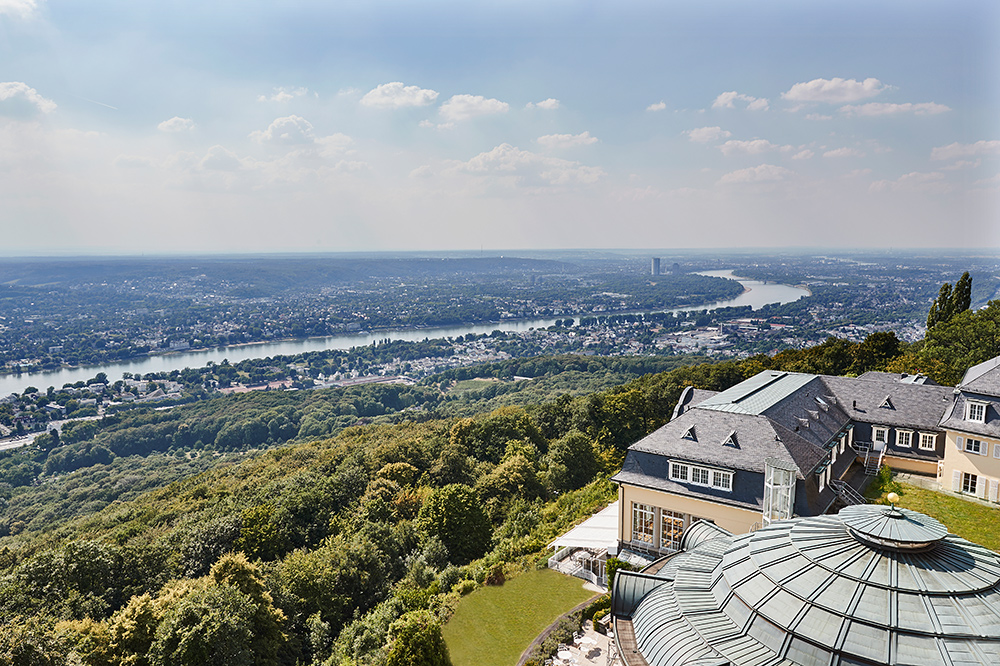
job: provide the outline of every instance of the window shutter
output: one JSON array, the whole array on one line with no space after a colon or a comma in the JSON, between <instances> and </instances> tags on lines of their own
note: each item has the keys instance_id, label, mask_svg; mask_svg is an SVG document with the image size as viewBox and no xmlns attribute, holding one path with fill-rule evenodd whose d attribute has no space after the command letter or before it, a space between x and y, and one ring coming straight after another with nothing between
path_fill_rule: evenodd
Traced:
<instances>
[{"instance_id":1,"label":"window shutter","mask_svg":"<svg viewBox=\"0 0 1000 666\"><path fill-rule=\"evenodd\" d=\"M959 451L963 451L964 449L964 441L963 437L959 436L957 437L956 438L956 446Z\"/></svg>"},{"instance_id":2,"label":"window shutter","mask_svg":"<svg viewBox=\"0 0 1000 666\"><path fill-rule=\"evenodd\" d=\"M953 484L952 490L958 493L961 489L961 472L957 470L953 470Z\"/></svg>"},{"instance_id":3,"label":"window shutter","mask_svg":"<svg viewBox=\"0 0 1000 666\"><path fill-rule=\"evenodd\" d=\"M989 448L990 450L989 442L984 441L980 443L980 455L988 457L989 455Z\"/></svg>"},{"instance_id":4,"label":"window shutter","mask_svg":"<svg viewBox=\"0 0 1000 666\"><path fill-rule=\"evenodd\" d=\"M977 489L979 497L985 500L988 496L989 485L989 480L983 476L979 476L978 481Z\"/></svg>"},{"instance_id":5,"label":"window shutter","mask_svg":"<svg viewBox=\"0 0 1000 666\"><path fill-rule=\"evenodd\" d=\"M993 449L993 457L998 458L1000 458L1000 444L994 444Z\"/></svg>"},{"instance_id":6,"label":"window shutter","mask_svg":"<svg viewBox=\"0 0 1000 666\"><path fill-rule=\"evenodd\" d=\"M989 494L988 499L992 502L998 502L998 489L1000 489L1000 482L992 478L989 482Z\"/></svg>"}]
</instances>

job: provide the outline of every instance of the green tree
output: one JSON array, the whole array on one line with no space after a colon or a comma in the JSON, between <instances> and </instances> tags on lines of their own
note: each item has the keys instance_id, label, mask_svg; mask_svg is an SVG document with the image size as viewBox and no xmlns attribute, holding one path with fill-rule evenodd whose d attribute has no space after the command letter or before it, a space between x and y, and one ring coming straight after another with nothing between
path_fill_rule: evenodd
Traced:
<instances>
[{"instance_id":1,"label":"green tree","mask_svg":"<svg viewBox=\"0 0 1000 666\"><path fill-rule=\"evenodd\" d=\"M425 611L417 611L405 614L392 624L389 631L391 646L386 661L386 666L451 666L451 661L442 634L440 625L431 613Z\"/></svg>"},{"instance_id":2,"label":"green tree","mask_svg":"<svg viewBox=\"0 0 1000 666\"><path fill-rule=\"evenodd\" d=\"M870 370L884 370L888 364L900 354L900 342L894 332L877 332L871 334L861 343L851 349L851 356L853 360L849 371L858 375Z\"/></svg>"},{"instance_id":3,"label":"green tree","mask_svg":"<svg viewBox=\"0 0 1000 666\"><path fill-rule=\"evenodd\" d=\"M957 315L968 310L971 304L971 298L972 280L969 273L965 272L955 284L954 289L950 283L944 283L940 288L938 297L934 300L928 313L927 326L929 330L939 324L948 322Z\"/></svg>"},{"instance_id":4,"label":"green tree","mask_svg":"<svg viewBox=\"0 0 1000 666\"><path fill-rule=\"evenodd\" d=\"M598 470L598 464L593 445L589 437L576 430L572 430L563 437L551 443L548 455L548 479L554 489L561 491L570 490L582 487L591 481Z\"/></svg>"},{"instance_id":5,"label":"green tree","mask_svg":"<svg viewBox=\"0 0 1000 666\"><path fill-rule=\"evenodd\" d=\"M445 546L455 562L466 562L482 555L488 548L491 536L491 529L489 521L481 505L480 499L472 488L461 484L451 484L433 491L421 508L418 517L418 525L429 536L436 536Z\"/></svg>"}]
</instances>

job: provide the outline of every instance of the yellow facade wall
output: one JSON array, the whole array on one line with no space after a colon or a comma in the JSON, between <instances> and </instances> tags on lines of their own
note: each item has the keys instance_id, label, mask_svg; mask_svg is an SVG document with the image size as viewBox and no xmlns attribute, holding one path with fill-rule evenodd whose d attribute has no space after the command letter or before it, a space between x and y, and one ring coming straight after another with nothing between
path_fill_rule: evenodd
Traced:
<instances>
[{"instance_id":1,"label":"yellow facade wall","mask_svg":"<svg viewBox=\"0 0 1000 666\"><path fill-rule=\"evenodd\" d=\"M920 460L890 455L886 454L883 459L884 464L888 465L891 469L907 472L911 472L925 475L934 476L938 475L938 462L935 460Z\"/></svg>"},{"instance_id":2,"label":"yellow facade wall","mask_svg":"<svg viewBox=\"0 0 1000 666\"><path fill-rule=\"evenodd\" d=\"M644 504L684 514L689 514L693 517L712 520L719 526L735 534L748 533L753 525L761 523L762 517L760 510L754 511L665 492L631 486L623 484L620 488L619 497L619 540L626 542L631 541L632 503Z\"/></svg>"},{"instance_id":3,"label":"yellow facade wall","mask_svg":"<svg viewBox=\"0 0 1000 666\"><path fill-rule=\"evenodd\" d=\"M969 436L963 433L947 430L946 435L946 443L944 459L939 467L940 473L938 479L943 489L949 490L953 489L954 472L973 474L978 475L981 484L985 480L987 492L976 492L980 498L988 499L988 481L1000 481L1000 459L999 452L1000 440L975 435L971 437L980 441L987 449L987 456L958 450L956 441L958 437L962 437L964 442Z\"/></svg>"}]
</instances>

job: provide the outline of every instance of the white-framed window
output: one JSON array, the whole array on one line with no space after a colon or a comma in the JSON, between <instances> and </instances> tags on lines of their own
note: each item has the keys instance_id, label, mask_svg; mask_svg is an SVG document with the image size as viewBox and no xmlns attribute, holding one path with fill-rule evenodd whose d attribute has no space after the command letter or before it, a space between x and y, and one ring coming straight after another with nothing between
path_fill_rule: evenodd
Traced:
<instances>
[{"instance_id":1,"label":"white-framed window","mask_svg":"<svg viewBox=\"0 0 1000 666\"><path fill-rule=\"evenodd\" d=\"M663 549L680 550L681 546L681 542L684 530L684 514L674 512L661 508L660 513L661 526L660 531L660 543L659 547Z\"/></svg>"},{"instance_id":2,"label":"white-framed window","mask_svg":"<svg viewBox=\"0 0 1000 666\"><path fill-rule=\"evenodd\" d=\"M728 472L713 470L712 475L712 486L718 488L726 490L731 490L732 474Z\"/></svg>"},{"instance_id":3,"label":"white-framed window","mask_svg":"<svg viewBox=\"0 0 1000 666\"><path fill-rule=\"evenodd\" d=\"M985 422L986 404L982 402L968 401L966 404L966 416L965 420L970 421Z\"/></svg>"},{"instance_id":4,"label":"white-framed window","mask_svg":"<svg viewBox=\"0 0 1000 666\"><path fill-rule=\"evenodd\" d=\"M896 430L896 446L904 448L912 448L912 438L913 434L911 431L901 430Z\"/></svg>"},{"instance_id":5,"label":"white-framed window","mask_svg":"<svg viewBox=\"0 0 1000 666\"><path fill-rule=\"evenodd\" d=\"M970 473L962 473L962 492L976 495L977 493L978 476Z\"/></svg>"},{"instance_id":6,"label":"white-framed window","mask_svg":"<svg viewBox=\"0 0 1000 666\"><path fill-rule=\"evenodd\" d=\"M632 503L632 541L639 541L651 544L653 543L654 518L654 510L652 506L636 503Z\"/></svg>"},{"instance_id":7,"label":"white-framed window","mask_svg":"<svg viewBox=\"0 0 1000 666\"><path fill-rule=\"evenodd\" d=\"M965 438L964 451L970 453L981 454L982 448L982 443L980 440L969 438Z\"/></svg>"},{"instance_id":8,"label":"white-framed window","mask_svg":"<svg viewBox=\"0 0 1000 666\"><path fill-rule=\"evenodd\" d=\"M676 481L688 482L692 484L715 488L727 491L732 491L732 484L733 472L729 471L711 469L690 464L672 461L670 464L669 479Z\"/></svg>"},{"instance_id":9,"label":"white-framed window","mask_svg":"<svg viewBox=\"0 0 1000 666\"><path fill-rule=\"evenodd\" d=\"M888 428L878 427L873 427L873 442L876 443L886 444L888 440Z\"/></svg>"},{"instance_id":10,"label":"white-framed window","mask_svg":"<svg viewBox=\"0 0 1000 666\"><path fill-rule=\"evenodd\" d=\"M937 435L933 433L920 433L919 448L922 450L935 450L937 441Z\"/></svg>"},{"instance_id":11,"label":"white-framed window","mask_svg":"<svg viewBox=\"0 0 1000 666\"><path fill-rule=\"evenodd\" d=\"M709 469L697 467L691 467L691 480L693 484L709 485Z\"/></svg>"}]
</instances>

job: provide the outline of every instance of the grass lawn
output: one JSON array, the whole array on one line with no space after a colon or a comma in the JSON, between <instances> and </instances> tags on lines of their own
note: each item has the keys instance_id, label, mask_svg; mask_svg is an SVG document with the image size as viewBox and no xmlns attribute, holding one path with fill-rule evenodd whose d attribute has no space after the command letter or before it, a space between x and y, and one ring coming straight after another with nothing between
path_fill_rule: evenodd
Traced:
<instances>
[{"instance_id":1,"label":"grass lawn","mask_svg":"<svg viewBox=\"0 0 1000 666\"><path fill-rule=\"evenodd\" d=\"M561 615L596 594L582 587L583 581L548 569L543 569L521 574L498 587L486 586L476 590L461 600L452 618L443 628L443 634L454 666L515 666L521 654L538 634Z\"/></svg>"},{"instance_id":2,"label":"grass lawn","mask_svg":"<svg viewBox=\"0 0 1000 666\"><path fill-rule=\"evenodd\" d=\"M899 482L897 492L901 498L899 506L924 513L942 522L950 531L970 541L987 547L995 551L1000 551L1000 508L994 508L943 493L933 491ZM880 495L883 502L888 489Z\"/></svg>"},{"instance_id":3,"label":"grass lawn","mask_svg":"<svg viewBox=\"0 0 1000 666\"><path fill-rule=\"evenodd\" d=\"M461 380L456 382L449 390L450 393L458 393L482 390L496 382L490 379L474 378L475 379Z\"/></svg>"}]
</instances>

